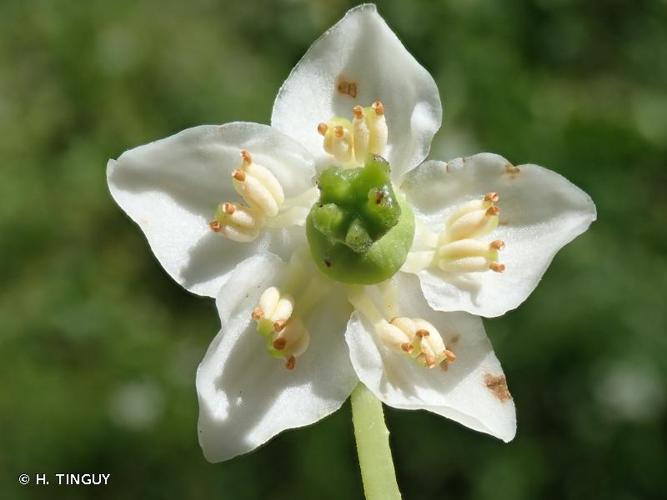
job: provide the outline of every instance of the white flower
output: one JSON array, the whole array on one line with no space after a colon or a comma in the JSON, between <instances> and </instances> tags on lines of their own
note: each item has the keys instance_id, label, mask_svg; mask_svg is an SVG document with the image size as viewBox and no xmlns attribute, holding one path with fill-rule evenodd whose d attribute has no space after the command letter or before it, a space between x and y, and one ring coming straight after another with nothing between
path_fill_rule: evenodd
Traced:
<instances>
[{"instance_id":1,"label":"white flower","mask_svg":"<svg viewBox=\"0 0 667 500\"><path fill-rule=\"evenodd\" d=\"M197 371L197 388L200 404L199 441L208 460L221 461L254 449L281 431L313 423L339 408L360 379L386 405L407 409L426 409L509 442L516 432L515 410L501 367L486 336L481 320L467 312L492 316L517 306L532 290L557 250L587 228L595 214L591 199L559 176L537 166L515 167L496 155L480 155L447 163L425 162L431 141L441 122L441 106L435 82L407 51L370 4L355 8L311 46L278 92L270 126L244 123L197 127L129 151L107 165L111 195L144 232L157 259L175 280L193 293L215 297L222 326ZM411 204L418 224L412 249L401 271L379 285L338 284L319 272L306 247L304 221L318 193L314 186L318 172L334 163L350 167L362 165L367 154L380 154L390 162L393 187ZM316 263L323 271L332 264L325 259ZM498 259L501 237L507 246ZM379 204L385 192L374 191Z\"/></svg>"}]
</instances>

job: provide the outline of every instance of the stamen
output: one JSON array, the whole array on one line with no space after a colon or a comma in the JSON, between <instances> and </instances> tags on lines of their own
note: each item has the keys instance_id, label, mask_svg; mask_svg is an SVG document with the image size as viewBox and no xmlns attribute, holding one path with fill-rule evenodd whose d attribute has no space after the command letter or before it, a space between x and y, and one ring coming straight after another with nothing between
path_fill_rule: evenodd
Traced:
<instances>
[{"instance_id":1,"label":"stamen","mask_svg":"<svg viewBox=\"0 0 667 500\"><path fill-rule=\"evenodd\" d=\"M456 358L453 352L447 349L439 332L431 323L419 318L395 317L388 322L384 319L376 323L375 331L381 342L394 351L409 356L425 367L432 368L438 363L445 369L447 364L453 362Z\"/></svg>"},{"instance_id":2,"label":"stamen","mask_svg":"<svg viewBox=\"0 0 667 500\"><path fill-rule=\"evenodd\" d=\"M240 182L245 182L246 178L246 173L242 170L237 169L232 172L232 177L236 180Z\"/></svg>"},{"instance_id":3,"label":"stamen","mask_svg":"<svg viewBox=\"0 0 667 500\"><path fill-rule=\"evenodd\" d=\"M224 202L222 208L225 214L232 215L236 210L235 206L233 204L226 202Z\"/></svg>"},{"instance_id":4,"label":"stamen","mask_svg":"<svg viewBox=\"0 0 667 500\"><path fill-rule=\"evenodd\" d=\"M220 232L222 227L219 221L215 220L213 220L209 222L209 226L212 231L215 232Z\"/></svg>"},{"instance_id":5,"label":"stamen","mask_svg":"<svg viewBox=\"0 0 667 500\"><path fill-rule=\"evenodd\" d=\"M381 101L376 101L370 107L364 108L358 105L352 108L353 117L352 122L344 118L334 117L327 122L318 124L317 129L319 134L324 137L323 146L326 152L332 155L340 162L358 165L364 164L369 154L382 155L387 145L388 135L384 106Z\"/></svg>"},{"instance_id":6,"label":"stamen","mask_svg":"<svg viewBox=\"0 0 667 500\"><path fill-rule=\"evenodd\" d=\"M258 306L253 309L253 310L251 314L252 319L256 321L258 321L264 318L264 313L263 309L259 306Z\"/></svg>"},{"instance_id":7,"label":"stamen","mask_svg":"<svg viewBox=\"0 0 667 500\"><path fill-rule=\"evenodd\" d=\"M500 250L504 248L505 247L505 243L501 240L495 240L490 243L490 248L496 250Z\"/></svg>"},{"instance_id":8,"label":"stamen","mask_svg":"<svg viewBox=\"0 0 667 500\"><path fill-rule=\"evenodd\" d=\"M283 320L278 320L273 323L273 330L278 333L285 329L286 325L287 325L287 321Z\"/></svg>"},{"instance_id":9,"label":"stamen","mask_svg":"<svg viewBox=\"0 0 667 500\"><path fill-rule=\"evenodd\" d=\"M272 344L275 349L278 350L283 350L287 344L287 340L283 337L280 337L275 340L274 340Z\"/></svg>"},{"instance_id":10,"label":"stamen","mask_svg":"<svg viewBox=\"0 0 667 500\"><path fill-rule=\"evenodd\" d=\"M247 166L251 164L252 162L252 157L248 151L246 150L242 150L240 154L244 165Z\"/></svg>"},{"instance_id":11,"label":"stamen","mask_svg":"<svg viewBox=\"0 0 667 500\"><path fill-rule=\"evenodd\" d=\"M483 199L483 200L487 202L497 203L499 201L499 197L498 193L494 192L490 192L486 194L485 195Z\"/></svg>"},{"instance_id":12,"label":"stamen","mask_svg":"<svg viewBox=\"0 0 667 500\"><path fill-rule=\"evenodd\" d=\"M260 295L259 304L253 311L252 317L257 323L257 331L267 338L268 349L272 356L285 359L287 368L293 369L295 365L295 359L306 351L309 344L309 333L305 328L299 316L294 315L294 300L289 294L285 294L275 287L269 287Z\"/></svg>"},{"instance_id":13,"label":"stamen","mask_svg":"<svg viewBox=\"0 0 667 500\"><path fill-rule=\"evenodd\" d=\"M375 101L371 106L372 108L378 116L383 115L384 115L384 106L382 102L380 101Z\"/></svg>"},{"instance_id":14,"label":"stamen","mask_svg":"<svg viewBox=\"0 0 667 500\"><path fill-rule=\"evenodd\" d=\"M489 267L492 271L500 273L504 272L506 268L504 264L496 262L490 262Z\"/></svg>"},{"instance_id":15,"label":"stamen","mask_svg":"<svg viewBox=\"0 0 667 500\"><path fill-rule=\"evenodd\" d=\"M500 210L497 206L492 206L488 208L485 213L488 216L495 216L499 214Z\"/></svg>"}]
</instances>

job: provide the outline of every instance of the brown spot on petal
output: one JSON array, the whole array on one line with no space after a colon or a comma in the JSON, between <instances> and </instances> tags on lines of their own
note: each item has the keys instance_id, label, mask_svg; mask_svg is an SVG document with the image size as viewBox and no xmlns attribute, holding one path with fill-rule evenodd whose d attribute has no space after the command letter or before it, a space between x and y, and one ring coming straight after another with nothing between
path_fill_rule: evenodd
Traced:
<instances>
[{"instance_id":1,"label":"brown spot on petal","mask_svg":"<svg viewBox=\"0 0 667 500\"><path fill-rule=\"evenodd\" d=\"M484 377L484 383L496 398L502 402L504 402L513 399L509 391L506 381L506 377L503 375L494 375L487 373Z\"/></svg>"},{"instance_id":2,"label":"brown spot on petal","mask_svg":"<svg viewBox=\"0 0 667 500\"><path fill-rule=\"evenodd\" d=\"M358 84L353 81L349 81L343 77L340 77L337 84L337 88L338 92L344 95L347 95L353 98L357 97L358 89Z\"/></svg>"}]
</instances>

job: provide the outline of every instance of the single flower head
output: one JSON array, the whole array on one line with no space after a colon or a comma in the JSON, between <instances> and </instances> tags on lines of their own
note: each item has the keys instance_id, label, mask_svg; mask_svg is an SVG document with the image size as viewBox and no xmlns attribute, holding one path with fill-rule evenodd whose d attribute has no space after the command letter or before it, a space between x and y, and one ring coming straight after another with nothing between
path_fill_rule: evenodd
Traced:
<instances>
[{"instance_id":1,"label":"single flower head","mask_svg":"<svg viewBox=\"0 0 667 500\"><path fill-rule=\"evenodd\" d=\"M595 217L595 208L588 196L557 174L537 166L514 166L497 155L483 154L447 162L424 162L443 115L437 87L428 72L410 55L371 4L356 7L314 43L283 84L274 103L271 126L243 122L197 127L127 152L108 163L108 181L113 198L142 229L156 257L171 276L191 292L215 298L222 326L197 371L197 390L200 404L199 441L208 460L219 461L250 451L283 430L311 424L339 408L360 380L386 405L404 409L425 409L509 442L516 430L514 405L504 374L477 315L495 316L519 305L534 288L557 250L585 230Z\"/></svg>"}]
</instances>

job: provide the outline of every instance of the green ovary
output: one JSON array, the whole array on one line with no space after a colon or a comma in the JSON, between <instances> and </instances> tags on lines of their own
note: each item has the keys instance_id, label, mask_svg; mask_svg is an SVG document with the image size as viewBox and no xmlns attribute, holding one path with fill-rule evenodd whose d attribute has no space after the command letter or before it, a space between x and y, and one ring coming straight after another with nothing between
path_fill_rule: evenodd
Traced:
<instances>
[{"instance_id":1,"label":"green ovary","mask_svg":"<svg viewBox=\"0 0 667 500\"><path fill-rule=\"evenodd\" d=\"M320 200L312 207L307 220L307 236L312 256L322 272L334 280L354 284L373 284L386 280L396 273L404 262L411 246L414 235L414 216L408 204L396 195L391 185L389 164L380 156L369 157L365 166L361 168L346 169L331 167L324 171L319 178Z\"/></svg>"}]
</instances>

